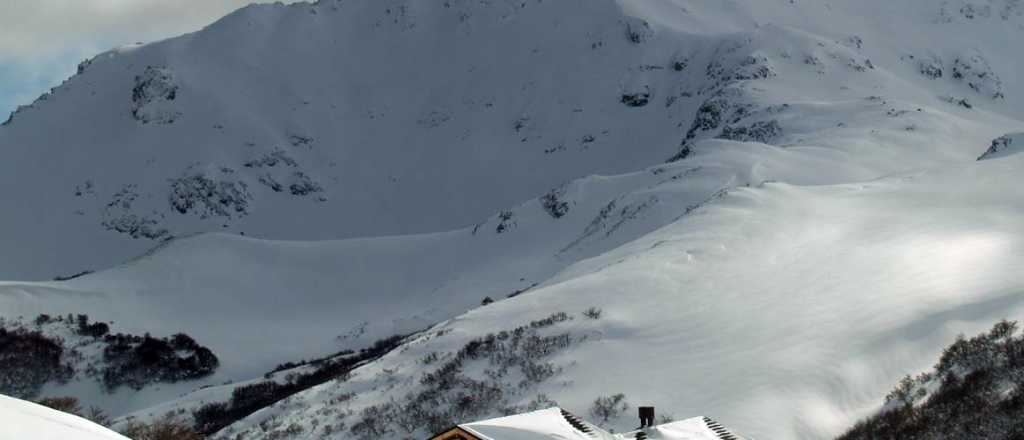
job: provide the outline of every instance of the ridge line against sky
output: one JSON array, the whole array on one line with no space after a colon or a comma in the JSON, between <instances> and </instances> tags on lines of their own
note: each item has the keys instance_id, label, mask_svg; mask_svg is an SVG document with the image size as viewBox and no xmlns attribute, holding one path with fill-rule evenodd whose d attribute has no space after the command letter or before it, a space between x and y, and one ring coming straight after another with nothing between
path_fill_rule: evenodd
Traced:
<instances>
[{"instance_id":1,"label":"ridge line against sky","mask_svg":"<svg viewBox=\"0 0 1024 440\"><path fill-rule=\"evenodd\" d=\"M72 75L80 62L109 49L134 42L151 42L198 30L237 9L251 3L272 3L266 0L4 0L0 4L0 122L19 106L32 103L36 98ZM282 3L293 3L297 0L287 0Z\"/></svg>"}]
</instances>

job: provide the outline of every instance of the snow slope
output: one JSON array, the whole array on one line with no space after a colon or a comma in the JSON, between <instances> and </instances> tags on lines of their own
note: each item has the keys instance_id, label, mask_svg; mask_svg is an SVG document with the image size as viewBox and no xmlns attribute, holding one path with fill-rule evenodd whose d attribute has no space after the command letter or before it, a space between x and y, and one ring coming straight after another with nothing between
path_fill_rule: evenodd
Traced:
<instances>
[{"instance_id":1,"label":"snow slope","mask_svg":"<svg viewBox=\"0 0 1024 440\"><path fill-rule=\"evenodd\" d=\"M74 439L79 440L126 440L127 438L107 429L79 417L53 410L39 405L0 395L0 438L9 439L58 440Z\"/></svg>"},{"instance_id":2,"label":"snow slope","mask_svg":"<svg viewBox=\"0 0 1024 440\"><path fill-rule=\"evenodd\" d=\"M68 282L0 284L0 310L6 316L81 312L131 331L164 334L185 330L222 357L222 369L205 383L253 380L279 362L320 355L446 321L346 380L327 383L259 412L224 431L221 437L270 438L293 426L331 438L360 438L362 413L426 390L432 352L448 363L475 338L525 325L532 336L558 345L540 353L505 347L524 359L492 380L487 359L467 357L464 374L501 397L462 416L480 419L539 402L539 393L580 414L599 396L623 391L634 404L652 403L677 415L708 414L756 438L827 438L876 407L890 382L924 367L956 332L973 332L1020 312L1020 154L975 161L995 139L1024 127L1019 72L1024 62L1011 43L1023 34L1021 8L1015 1L754 1L639 0L488 2L464 0L444 3L391 0L248 7L193 35L101 55L45 100L17 114L0 132L0 198L22 208L0 219L2 277L37 278L115 265L170 237L216 229L288 241L208 234L174 240L128 263ZM129 395L103 395L85 384L50 391L90 397L117 414L161 404L140 414L190 408L231 391L205 389L168 401L202 384L184 383ZM425 436L422 423L406 433L398 421L386 427L401 436ZM531 327L559 310L574 318ZM464 314L482 301L526 292ZM604 310L599 320L580 315L591 306ZM55 120L69 128L41 130Z\"/></svg>"},{"instance_id":3,"label":"snow slope","mask_svg":"<svg viewBox=\"0 0 1024 440\"><path fill-rule=\"evenodd\" d=\"M222 362L218 373L200 383L189 382L138 392L105 393L92 381L47 390L52 396L70 393L117 414L151 405L203 385L256 378L283 362L316 357L341 350L365 348L377 339L421 330L480 304L485 298L500 299L527 291L574 261L608 251L677 217L678 206L698 205L711 195L749 176L722 173L714 169L693 169L676 164L619 176L592 177L568 184L556 193L566 212L556 219L537 199L511 209L508 221L497 215L472 227L446 233L315 242L274 242L222 234L202 235L169 243L156 251L119 267L63 282L30 283L0 282L0 308L4 316L32 318L43 313L52 315L87 314L95 321L114 321L114 332L162 335L185 332L213 350Z\"/></svg>"},{"instance_id":4,"label":"snow slope","mask_svg":"<svg viewBox=\"0 0 1024 440\"><path fill-rule=\"evenodd\" d=\"M339 383L324 384L225 431L223 437L262 438L295 422L313 433L326 423L358 424L367 406L410 402L434 368L421 361L432 352L449 359L472 338L522 325L560 310L576 318L554 327L572 336L573 344L546 357L561 372L536 385L521 389L509 378L504 398L512 405L523 405L539 392L574 412L585 414L594 398L622 391L633 405L652 404L671 414L707 414L754 438L826 438L838 434L859 417L877 407L894 379L928 367L939 350L959 332L975 333L1001 318L1024 314L1024 285L1017 270L1024 262L1022 190L1015 180L1023 163L1019 155L953 169L938 169L862 183L811 187L778 183L738 190L664 228L607 254L576 264L541 289L461 315ZM485 381L482 366L466 365L465 376ZM579 315L589 307L600 307L604 314L596 321ZM613 422L618 428L633 423L631 413ZM339 405L330 399L349 393L355 397ZM359 438L348 431L332 438Z\"/></svg>"}]
</instances>

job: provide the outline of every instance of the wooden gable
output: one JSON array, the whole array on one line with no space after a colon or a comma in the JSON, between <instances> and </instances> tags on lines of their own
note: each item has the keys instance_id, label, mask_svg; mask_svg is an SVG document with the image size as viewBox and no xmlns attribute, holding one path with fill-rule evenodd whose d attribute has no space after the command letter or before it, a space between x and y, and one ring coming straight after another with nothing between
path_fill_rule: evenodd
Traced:
<instances>
[{"instance_id":1,"label":"wooden gable","mask_svg":"<svg viewBox=\"0 0 1024 440\"><path fill-rule=\"evenodd\" d=\"M436 435L429 440L483 440L478 437L457 426L449 430Z\"/></svg>"}]
</instances>

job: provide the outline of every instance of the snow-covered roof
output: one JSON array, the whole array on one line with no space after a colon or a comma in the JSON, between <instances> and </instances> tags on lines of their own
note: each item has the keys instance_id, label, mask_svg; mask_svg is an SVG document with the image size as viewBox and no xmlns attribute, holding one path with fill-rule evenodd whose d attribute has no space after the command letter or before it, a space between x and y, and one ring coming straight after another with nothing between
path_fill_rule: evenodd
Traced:
<instances>
[{"instance_id":1,"label":"snow-covered roof","mask_svg":"<svg viewBox=\"0 0 1024 440\"><path fill-rule=\"evenodd\" d=\"M551 439L568 440L623 440L636 438L639 431L617 434L613 434L582 420L559 408L555 407L526 413L459 425L459 427L483 440L547 440ZM707 417L695 417L689 419L655 426L644 430L649 440L740 440L742 439Z\"/></svg>"},{"instance_id":2,"label":"snow-covered roof","mask_svg":"<svg viewBox=\"0 0 1024 440\"><path fill-rule=\"evenodd\" d=\"M515 415L469 423L460 425L461 428L477 436L482 440L499 440L586 439L612 440L617 438L594 425L581 421L577 422L586 428L581 429L573 426L568 417L572 415L556 407Z\"/></svg>"},{"instance_id":3,"label":"snow-covered roof","mask_svg":"<svg viewBox=\"0 0 1024 440\"><path fill-rule=\"evenodd\" d=\"M64 440L72 439L77 440L129 440L128 438L80 417L58 411L39 405L6 396L0 394L0 439Z\"/></svg>"},{"instance_id":4,"label":"snow-covered roof","mask_svg":"<svg viewBox=\"0 0 1024 440\"><path fill-rule=\"evenodd\" d=\"M695 417L680 421L654 426L647 431L648 439L681 440L742 440L742 437L732 433L718 423L707 417ZM624 438L634 438L635 436L630 433L626 433Z\"/></svg>"}]
</instances>

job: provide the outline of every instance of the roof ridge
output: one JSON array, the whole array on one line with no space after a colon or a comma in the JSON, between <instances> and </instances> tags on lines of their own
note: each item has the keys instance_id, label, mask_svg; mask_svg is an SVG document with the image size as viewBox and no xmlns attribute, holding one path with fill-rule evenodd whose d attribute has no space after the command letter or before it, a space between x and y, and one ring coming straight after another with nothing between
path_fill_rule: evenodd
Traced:
<instances>
[{"instance_id":1,"label":"roof ridge","mask_svg":"<svg viewBox=\"0 0 1024 440\"><path fill-rule=\"evenodd\" d=\"M558 408L564 420L570 424L573 428L591 437L596 437L596 433L594 427L590 424L578 416L558 406Z\"/></svg>"},{"instance_id":2,"label":"roof ridge","mask_svg":"<svg viewBox=\"0 0 1024 440\"><path fill-rule=\"evenodd\" d=\"M741 438L735 434L730 431L722 425L709 417L705 416L701 418L705 424L707 428L714 432L717 437L722 440L741 440Z\"/></svg>"}]
</instances>

